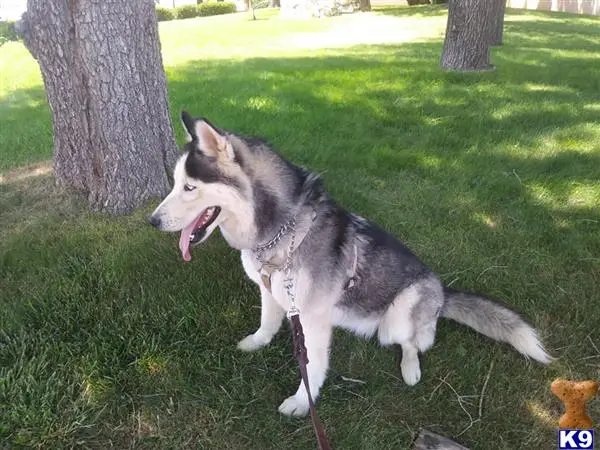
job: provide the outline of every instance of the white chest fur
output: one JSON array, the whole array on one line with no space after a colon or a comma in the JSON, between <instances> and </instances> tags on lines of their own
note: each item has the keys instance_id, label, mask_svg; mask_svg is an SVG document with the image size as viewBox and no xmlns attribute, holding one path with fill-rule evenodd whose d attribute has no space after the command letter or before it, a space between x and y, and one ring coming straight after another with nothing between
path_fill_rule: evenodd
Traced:
<instances>
[{"instance_id":1,"label":"white chest fur","mask_svg":"<svg viewBox=\"0 0 600 450\"><path fill-rule=\"evenodd\" d=\"M244 269L249 278L261 287L261 295L271 295L276 300L279 305L287 311L289 308L289 302L283 281L285 277L281 271L276 270L271 273L270 280L270 292L266 288L261 276L261 264L256 259L250 250L241 250L241 258Z\"/></svg>"}]
</instances>

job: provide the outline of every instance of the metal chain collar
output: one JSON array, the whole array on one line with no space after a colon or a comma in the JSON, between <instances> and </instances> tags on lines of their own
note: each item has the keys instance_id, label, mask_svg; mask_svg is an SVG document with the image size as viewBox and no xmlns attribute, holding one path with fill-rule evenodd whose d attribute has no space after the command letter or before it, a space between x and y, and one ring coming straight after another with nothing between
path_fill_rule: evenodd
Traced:
<instances>
[{"instance_id":1,"label":"metal chain collar","mask_svg":"<svg viewBox=\"0 0 600 450\"><path fill-rule=\"evenodd\" d=\"M274 248L283 238L290 229L292 232L285 263L280 270L285 273L284 285L290 304L290 308L287 313L288 318L298 315L299 311L296 306L295 299L295 285L293 277L291 273L296 233L295 232L296 219L292 218L282 226L276 235L267 243L257 247L254 250L258 262L263 265L265 264L264 256L265 252Z\"/></svg>"},{"instance_id":2,"label":"metal chain collar","mask_svg":"<svg viewBox=\"0 0 600 450\"><path fill-rule=\"evenodd\" d=\"M258 246L253 250L256 254L256 258L262 265L264 262L264 253L269 250L275 247L281 240L289 230L295 231L296 220L293 216L289 221L284 224L273 238L265 244Z\"/></svg>"}]
</instances>

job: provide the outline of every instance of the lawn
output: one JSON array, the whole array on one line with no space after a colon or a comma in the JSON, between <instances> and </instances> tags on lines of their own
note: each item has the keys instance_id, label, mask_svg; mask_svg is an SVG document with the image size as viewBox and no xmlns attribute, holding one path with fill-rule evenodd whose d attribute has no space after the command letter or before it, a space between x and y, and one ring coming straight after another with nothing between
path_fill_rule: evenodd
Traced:
<instances>
[{"instance_id":1,"label":"lawn","mask_svg":"<svg viewBox=\"0 0 600 450\"><path fill-rule=\"evenodd\" d=\"M284 20L264 11L257 22L240 15L163 23L160 30L172 113L180 143L183 135L176 119L181 108L206 116L219 126L267 138L292 160L322 173L333 196L345 206L376 221L400 237L453 287L487 293L518 309L538 327L557 361L546 368L526 361L516 352L446 320L441 322L436 345L422 358L423 380L413 388L402 384L396 351L337 331L334 337L331 370L318 407L335 449L407 449L422 426L476 449L556 449L556 425L562 407L548 389L553 378L599 379L600 333L597 309L600 280L600 32L600 20L591 17L509 11L506 18L505 45L492 51L496 71L480 74L442 73L438 68L445 22L442 8L389 9L320 21ZM156 202L125 218L91 214L80 196L54 188L48 170L52 141L50 115L37 65L19 42L0 46L0 447L304 449L316 447L310 420L280 417L276 406L296 389L298 378L286 327L267 349L249 355L237 351L234 344L259 325L258 290L245 278L238 256L217 234L195 252L191 263L182 263L175 236L154 231L143 221ZM600 420L600 400L589 405L596 422Z\"/></svg>"}]
</instances>

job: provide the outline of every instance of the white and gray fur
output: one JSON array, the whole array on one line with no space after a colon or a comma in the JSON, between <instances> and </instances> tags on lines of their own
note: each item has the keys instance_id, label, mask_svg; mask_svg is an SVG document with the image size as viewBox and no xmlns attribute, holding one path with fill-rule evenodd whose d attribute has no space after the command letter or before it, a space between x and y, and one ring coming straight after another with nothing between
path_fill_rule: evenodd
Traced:
<instances>
[{"instance_id":1,"label":"white and gray fur","mask_svg":"<svg viewBox=\"0 0 600 450\"><path fill-rule=\"evenodd\" d=\"M286 222L295 217L304 239L293 253L292 268L297 304L304 330L309 362L308 371L311 392L315 401L327 375L332 327L341 327L367 338L376 335L382 345L400 344L402 351L401 373L405 382L414 386L421 378L418 353L427 351L434 343L438 317L450 318L496 340L509 343L525 356L545 364L553 360L544 349L535 329L517 313L498 303L478 295L458 292L445 287L438 277L400 241L373 223L342 208L327 193L319 177L288 162L262 140L244 137L216 128L204 119L192 119L186 112L182 116L189 140L175 169L173 190L151 215L151 223L164 231L178 231L192 222L206 207L221 206L222 212L211 226L203 240L217 227L231 246L241 251L242 264L249 278L259 286L261 294L261 327L238 343L238 348L245 351L256 350L268 344L280 328L290 304L283 285L284 276L279 270L272 273L272 293L263 286L259 273L260 267L254 249L272 239ZM280 405L279 412L289 415L305 415L308 411L308 401L305 389L301 382L298 390ZM286 255L290 234L284 236L272 252L281 259ZM194 198L181 188L187 184L194 185Z\"/></svg>"}]
</instances>

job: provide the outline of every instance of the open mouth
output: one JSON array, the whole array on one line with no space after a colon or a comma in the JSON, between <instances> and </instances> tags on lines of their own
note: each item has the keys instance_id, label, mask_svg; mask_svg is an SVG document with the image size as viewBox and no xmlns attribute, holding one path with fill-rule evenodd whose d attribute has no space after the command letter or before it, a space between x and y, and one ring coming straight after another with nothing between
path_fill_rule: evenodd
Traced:
<instances>
[{"instance_id":1,"label":"open mouth","mask_svg":"<svg viewBox=\"0 0 600 450\"><path fill-rule=\"evenodd\" d=\"M192 233L189 237L190 244L195 244L201 241L206 233L206 229L211 225L218 216L222 209L218 206L205 209L202 213L195 221Z\"/></svg>"},{"instance_id":2,"label":"open mouth","mask_svg":"<svg viewBox=\"0 0 600 450\"><path fill-rule=\"evenodd\" d=\"M205 237L207 229L216 219L221 212L221 208L218 206L214 206L205 209L192 223L182 230L179 245L184 261L191 261L191 256L189 250L190 245L197 244Z\"/></svg>"}]
</instances>

